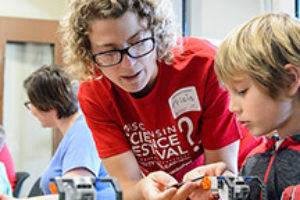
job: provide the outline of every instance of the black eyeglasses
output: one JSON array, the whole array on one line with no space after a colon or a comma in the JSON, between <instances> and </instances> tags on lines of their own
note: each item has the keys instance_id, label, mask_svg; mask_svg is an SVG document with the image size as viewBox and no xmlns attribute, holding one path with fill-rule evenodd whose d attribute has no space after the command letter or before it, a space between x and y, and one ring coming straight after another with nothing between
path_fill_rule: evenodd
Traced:
<instances>
[{"instance_id":1,"label":"black eyeglasses","mask_svg":"<svg viewBox=\"0 0 300 200\"><path fill-rule=\"evenodd\" d=\"M122 61L124 53L125 53L132 58L139 58L144 56L148 54L154 50L155 45L155 41L153 37L149 37L144 39L126 48L119 50L111 50L94 54L92 56L93 61L100 67L108 67L113 66L118 64Z\"/></svg>"},{"instance_id":2,"label":"black eyeglasses","mask_svg":"<svg viewBox=\"0 0 300 200\"><path fill-rule=\"evenodd\" d=\"M26 101L25 103L24 101L24 105L29 111L31 108L31 102L30 101Z\"/></svg>"}]
</instances>

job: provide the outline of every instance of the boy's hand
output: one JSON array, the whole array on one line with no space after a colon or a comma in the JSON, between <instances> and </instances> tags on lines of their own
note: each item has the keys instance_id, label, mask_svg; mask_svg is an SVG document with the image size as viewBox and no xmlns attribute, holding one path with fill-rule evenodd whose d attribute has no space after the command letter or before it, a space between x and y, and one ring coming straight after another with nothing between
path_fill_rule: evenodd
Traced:
<instances>
[{"instance_id":1,"label":"boy's hand","mask_svg":"<svg viewBox=\"0 0 300 200\"><path fill-rule=\"evenodd\" d=\"M196 168L185 174L184 178L183 176L183 181L188 181L196 178L202 176L214 176L231 175L227 170L226 164L223 162L219 162L215 163L201 166ZM201 180L194 182L197 184L197 188L193 191L189 197L192 200L200 200L202 199L215 200L219 199L219 195L215 194L212 194L210 190L204 190L201 186Z\"/></svg>"}]
</instances>

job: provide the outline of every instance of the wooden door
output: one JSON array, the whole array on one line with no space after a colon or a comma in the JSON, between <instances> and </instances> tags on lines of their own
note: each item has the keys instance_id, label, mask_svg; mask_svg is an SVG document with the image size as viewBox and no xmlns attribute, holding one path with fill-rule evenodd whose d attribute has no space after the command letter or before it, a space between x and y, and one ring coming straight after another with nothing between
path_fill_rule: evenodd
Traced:
<instances>
[{"instance_id":1,"label":"wooden door","mask_svg":"<svg viewBox=\"0 0 300 200\"><path fill-rule=\"evenodd\" d=\"M46 20L28 19L20 18L0 17L0 123L3 124L3 96L4 76L5 66L4 66L6 54L5 49L7 42L22 42L45 43L50 44L54 46L54 63L63 64L62 57L62 51L59 39L58 28L59 30L59 22L55 20ZM53 153L56 149L58 144L61 139L61 135L55 129L53 136Z\"/></svg>"}]
</instances>

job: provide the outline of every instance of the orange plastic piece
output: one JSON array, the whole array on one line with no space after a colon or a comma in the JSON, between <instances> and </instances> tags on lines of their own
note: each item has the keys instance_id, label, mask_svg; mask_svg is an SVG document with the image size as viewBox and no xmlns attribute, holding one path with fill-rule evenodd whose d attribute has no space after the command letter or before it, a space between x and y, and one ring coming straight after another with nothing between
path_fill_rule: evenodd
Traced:
<instances>
[{"instance_id":1,"label":"orange plastic piece","mask_svg":"<svg viewBox=\"0 0 300 200\"><path fill-rule=\"evenodd\" d=\"M57 194L57 188L55 183L54 182L50 182L49 188L52 194Z\"/></svg>"},{"instance_id":2,"label":"orange plastic piece","mask_svg":"<svg viewBox=\"0 0 300 200\"><path fill-rule=\"evenodd\" d=\"M212 185L211 179L207 176L205 176L201 181L201 187L206 190L207 190L211 188L211 183Z\"/></svg>"}]
</instances>

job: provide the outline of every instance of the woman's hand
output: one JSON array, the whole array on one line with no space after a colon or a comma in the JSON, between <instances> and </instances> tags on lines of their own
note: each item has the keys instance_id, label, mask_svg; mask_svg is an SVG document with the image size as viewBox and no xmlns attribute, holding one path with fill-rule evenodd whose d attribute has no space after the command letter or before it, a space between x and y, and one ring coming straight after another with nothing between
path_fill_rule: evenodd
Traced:
<instances>
[{"instance_id":1,"label":"woman's hand","mask_svg":"<svg viewBox=\"0 0 300 200\"><path fill-rule=\"evenodd\" d=\"M183 178L184 181L186 181L202 176L222 176L226 172L227 168L226 164L223 162L216 162L218 163L214 163L206 165L201 166L194 169L185 174L185 175Z\"/></svg>"},{"instance_id":2,"label":"woman's hand","mask_svg":"<svg viewBox=\"0 0 300 200\"><path fill-rule=\"evenodd\" d=\"M151 173L141 181L140 188L142 192L143 196L146 200L186 200L188 197L193 191L197 186L197 184L196 183L188 182L178 189L175 187L170 187L177 184L178 182L173 177L166 173L162 171L157 171L159 172L155 172Z\"/></svg>"}]
</instances>

